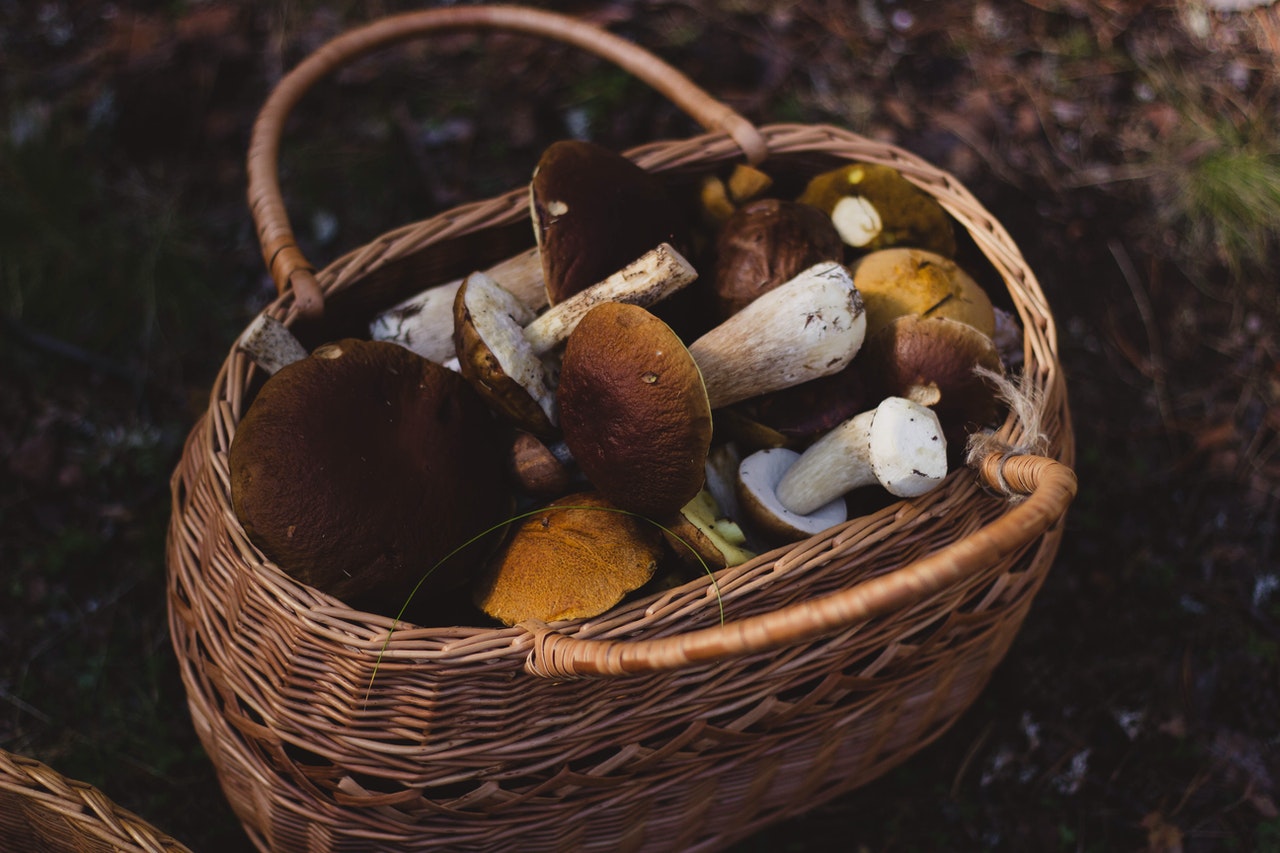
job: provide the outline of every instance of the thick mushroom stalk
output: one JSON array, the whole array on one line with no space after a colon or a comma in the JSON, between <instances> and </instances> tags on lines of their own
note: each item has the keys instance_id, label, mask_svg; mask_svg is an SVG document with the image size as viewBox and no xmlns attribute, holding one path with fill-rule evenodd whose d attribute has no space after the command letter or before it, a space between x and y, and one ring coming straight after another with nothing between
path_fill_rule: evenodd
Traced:
<instances>
[{"instance_id":1,"label":"thick mushroom stalk","mask_svg":"<svg viewBox=\"0 0 1280 853\"><path fill-rule=\"evenodd\" d=\"M692 343L688 348L703 376L713 409L841 371L855 357L866 334L866 320L861 298L846 267L838 262L824 262L807 268L792 279L761 296Z\"/></svg>"},{"instance_id":2,"label":"thick mushroom stalk","mask_svg":"<svg viewBox=\"0 0 1280 853\"><path fill-rule=\"evenodd\" d=\"M370 324L370 336L375 340L387 340L401 345L434 362L445 364L455 357L453 308L456 295L465 278L431 287L377 315ZM482 271L511 293L532 312L540 311L547 303L541 262L537 249L533 248L491 266Z\"/></svg>"},{"instance_id":3,"label":"thick mushroom stalk","mask_svg":"<svg viewBox=\"0 0 1280 853\"><path fill-rule=\"evenodd\" d=\"M783 506L795 513L806 514L859 487L878 483L897 497L915 497L926 493L941 483L947 472L946 442L939 419L932 410L904 398L889 397L874 409L855 416L811 445L783 475L777 486L777 497Z\"/></svg>"}]
</instances>

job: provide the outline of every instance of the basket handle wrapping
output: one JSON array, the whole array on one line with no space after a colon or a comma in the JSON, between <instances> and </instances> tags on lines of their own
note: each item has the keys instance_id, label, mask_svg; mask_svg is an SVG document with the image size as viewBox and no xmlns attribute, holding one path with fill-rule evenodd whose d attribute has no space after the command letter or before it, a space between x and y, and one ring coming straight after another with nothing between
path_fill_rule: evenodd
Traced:
<instances>
[{"instance_id":1,"label":"basket handle wrapping","mask_svg":"<svg viewBox=\"0 0 1280 853\"><path fill-rule=\"evenodd\" d=\"M682 73L637 45L584 21L551 12L515 6L463 6L397 14L342 33L315 51L280 80L262 107L254 125L248 153L248 197L265 263L281 295L291 286L299 315L316 318L323 312L323 295L314 276L314 269L297 246L279 186L278 154L285 121L302 96L315 84L331 72L371 52L439 31L462 29L500 29L535 35L576 46L610 61L660 92L709 131L726 133L737 142L751 163L763 161L768 151L761 133L744 117L697 86Z\"/></svg>"},{"instance_id":2,"label":"basket handle wrapping","mask_svg":"<svg viewBox=\"0 0 1280 853\"><path fill-rule=\"evenodd\" d=\"M580 639L559 633L535 619L520 624L534 636L533 648L526 662L527 672L557 681L592 676L621 676L662 671L777 649L800 643L910 606L933 593L1028 544L1059 521L1077 492L1076 474L1066 465L1045 457L992 452L977 465L979 475L988 485L1029 497L995 520L948 546L906 566L820 598L726 624L677 635L641 641Z\"/></svg>"}]
</instances>

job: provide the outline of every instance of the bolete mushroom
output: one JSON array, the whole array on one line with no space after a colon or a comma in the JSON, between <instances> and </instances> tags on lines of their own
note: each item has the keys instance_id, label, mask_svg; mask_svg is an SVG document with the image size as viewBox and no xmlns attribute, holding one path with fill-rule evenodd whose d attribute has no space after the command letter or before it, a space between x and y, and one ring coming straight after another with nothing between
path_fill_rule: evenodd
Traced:
<instances>
[{"instance_id":1,"label":"bolete mushroom","mask_svg":"<svg viewBox=\"0 0 1280 853\"><path fill-rule=\"evenodd\" d=\"M776 497L779 503L791 512L806 514L857 488L878 483L888 492L899 497L916 497L935 489L947 475L946 440L937 416L932 410L904 398L891 397L882 401L876 408L857 415L824 436L804 451L777 483Z\"/></svg>"},{"instance_id":2,"label":"bolete mushroom","mask_svg":"<svg viewBox=\"0 0 1280 853\"><path fill-rule=\"evenodd\" d=\"M546 622L593 617L609 609L652 578L662 553L662 537L657 527L619 510L596 493L586 492L559 498L521 523L502 552L493 559L474 588L474 602L488 615L509 626L532 618Z\"/></svg>"},{"instance_id":3,"label":"bolete mushroom","mask_svg":"<svg viewBox=\"0 0 1280 853\"><path fill-rule=\"evenodd\" d=\"M714 276L712 284L718 314L721 319L729 317L766 292L789 280L805 269L824 261L840 261L843 256L843 244L830 219L814 207L780 199L759 199L738 208L721 226L716 239Z\"/></svg>"},{"instance_id":4,"label":"bolete mushroom","mask_svg":"<svg viewBox=\"0 0 1280 853\"><path fill-rule=\"evenodd\" d=\"M739 163L734 165L727 178L714 173L705 176L699 183L699 202L704 222L714 228L718 228L742 205L763 195L773 184L773 179L765 172L749 164Z\"/></svg>"},{"instance_id":5,"label":"bolete mushroom","mask_svg":"<svg viewBox=\"0 0 1280 853\"><path fill-rule=\"evenodd\" d=\"M669 545L685 564L697 568L715 570L744 563L756 555L747 546L745 533L737 522L725 514L708 488L703 488L695 496L663 530L663 534Z\"/></svg>"},{"instance_id":6,"label":"bolete mushroom","mask_svg":"<svg viewBox=\"0 0 1280 853\"><path fill-rule=\"evenodd\" d=\"M576 293L536 317L526 305L484 273L474 273L466 279L456 293L454 309L454 344L461 372L498 412L520 427L541 436L553 435L558 421L554 384L544 365L543 357L564 340L586 312L599 303L616 300L651 306L695 280L697 273L677 251L662 243L594 285Z\"/></svg>"},{"instance_id":7,"label":"bolete mushroom","mask_svg":"<svg viewBox=\"0 0 1280 853\"><path fill-rule=\"evenodd\" d=\"M917 247L950 257L957 251L952 220L936 199L910 182L898 170L886 165L869 163L851 163L813 177L798 200L813 206L829 216L846 244L859 250L870 251L892 247Z\"/></svg>"},{"instance_id":8,"label":"bolete mushroom","mask_svg":"<svg viewBox=\"0 0 1280 853\"><path fill-rule=\"evenodd\" d=\"M692 499L705 481L704 467L711 439L711 409L841 370L856 355L864 334L861 305L846 270L837 263L814 267L760 298L686 348L671 328L642 307L613 303L599 305L586 315L565 343L558 393L561 427L565 441L586 478L615 504L658 519L673 512Z\"/></svg>"},{"instance_id":9,"label":"bolete mushroom","mask_svg":"<svg viewBox=\"0 0 1280 853\"><path fill-rule=\"evenodd\" d=\"M531 217L543 268L547 300L552 306L605 278L662 241L680 248L684 243L686 207L672 198L664 179L639 167L625 156L597 143L575 140L562 140L553 143L543 151L531 179L529 197Z\"/></svg>"},{"instance_id":10,"label":"bolete mushroom","mask_svg":"<svg viewBox=\"0 0 1280 853\"><path fill-rule=\"evenodd\" d=\"M265 382L235 430L228 457L232 506L250 540L285 572L316 589L349 601L368 601L379 607L398 607L418 580L430 572L425 589L445 589L463 579L480 561L483 551L462 552L438 566L459 544L505 517L512 508L502 454L504 430L464 378L394 343L345 339L316 348L311 354L280 369Z\"/></svg>"},{"instance_id":11,"label":"bolete mushroom","mask_svg":"<svg viewBox=\"0 0 1280 853\"><path fill-rule=\"evenodd\" d=\"M774 447L756 451L742 459L737 473L736 496L745 522L749 522L752 530L771 542L789 542L817 534L848 519L847 505L841 496L830 499L825 505L804 513L791 510L777 499L776 490L783 476L800 458L800 452L784 447Z\"/></svg>"},{"instance_id":12,"label":"bolete mushroom","mask_svg":"<svg viewBox=\"0 0 1280 853\"><path fill-rule=\"evenodd\" d=\"M873 252L859 259L852 269L854 283L862 296L867 314L867 336L872 337L896 317L908 314L948 317L969 324L990 338L994 334L995 318L993 306L985 290L954 261L933 252L911 248L892 248Z\"/></svg>"},{"instance_id":13,"label":"bolete mushroom","mask_svg":"<svg viewBox=\"0 0 1280 853\"><path fill-rule=\"evenodd\" d=\"M998 374L1003 372L1000 355L992 339L965 323L944 317L905 315L895 319L865 344L859 360L878 397L889 396L905 397L933 409L942 424L950 447L962 449L968 432L992 424L1000 414L998 390L976 371L979 367Z\"/></svg>"}]
</instances>

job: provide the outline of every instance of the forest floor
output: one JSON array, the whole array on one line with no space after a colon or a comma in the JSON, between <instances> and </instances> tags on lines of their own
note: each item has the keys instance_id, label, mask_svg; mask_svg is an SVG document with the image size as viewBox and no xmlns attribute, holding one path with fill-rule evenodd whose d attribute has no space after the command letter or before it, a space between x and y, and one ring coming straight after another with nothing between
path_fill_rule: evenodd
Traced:
<instances>
[{"instance_id":1,"label":"forest floor","mask_svg":"<svg viewBox=\"0 0 1280 853\"><path fill-rule=\"evenodd\" d=\"M875 783L762 833L742 850L1142 850L1280 850L1280 377L1276 275L1280 225L1280 7L1215 12L1192 0L900 1L622 0L611 4L560 4L650 48L754 121L830 122L905 147L956 175L1011 232L1040 281L1057 320L1074 421L1080 486L1057 562L1009 654L974 707L939 741ZM193 732L166 627L164 558L169 476L235 334L271 296L244 203L243 157L254 113L280 74L341 29L411 5L397 0L193 0L173 3L0 3L0 649L0 745L90 782L198 850L241 850L246 842ZM286 192L308 256L324 260L405 222L524 183L542 146L577 133L619 149L694 130L657 95L594 60L521 38L457 36L360 63L303 104L285 151Z\"/></svg>"}]
</instances>

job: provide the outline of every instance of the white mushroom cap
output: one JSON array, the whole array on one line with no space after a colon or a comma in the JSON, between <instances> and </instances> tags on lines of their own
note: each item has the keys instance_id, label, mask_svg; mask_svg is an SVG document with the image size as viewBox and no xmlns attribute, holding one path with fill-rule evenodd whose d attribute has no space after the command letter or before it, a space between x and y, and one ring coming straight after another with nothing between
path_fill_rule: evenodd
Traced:
<instances>
[{"instance_id":1,"label":"white mushroom cap","mask_svg":"<svg viewBox=\"0 0 1280 853\"><path fill-rule=\"evenodd\" d=\"M875 409L860 414L838 426L809 447L781 479L777 489L780 502L794 512L806 513L856 488L878 482L888 491L898 497L914 497L924 494L941 483L947 473L946 442L939 420L931 409L904 398L888 397Z\"/></svg>"},{"instance_id":2,"label":"white mushroom cap","mask_svg":"<svg viewBox=\"0 0 1280 853\"><path fill-rule=\"evenodd\" d=\"M797 512L787 507L778 499L777 488L784 475L801 456L795 451L784 448L767 448L747 456L739 466L737 496L744 516L768 537L795 540L819 533L847 519L847 507L842 497L837 497L807 512Z\"/></svg>"}]
</instances>

